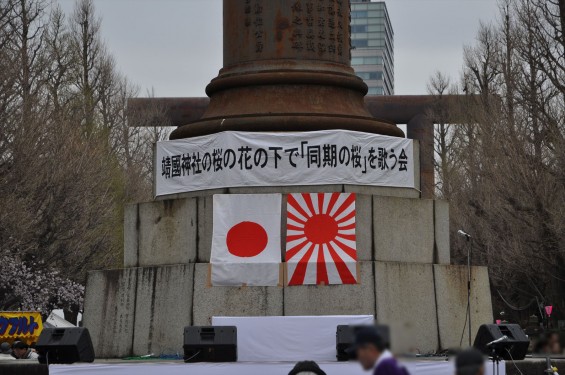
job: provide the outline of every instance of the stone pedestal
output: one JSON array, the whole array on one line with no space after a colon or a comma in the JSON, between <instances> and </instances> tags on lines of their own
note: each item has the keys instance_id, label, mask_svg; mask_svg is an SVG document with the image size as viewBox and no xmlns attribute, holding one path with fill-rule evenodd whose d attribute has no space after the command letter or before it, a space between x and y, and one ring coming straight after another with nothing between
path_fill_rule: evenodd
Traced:
<instances>
[{"instance_id":1,"label":"stone pedestal","mask_svg":"<svg viewBox=\"0 0 565 375\"><path fill-rule=\"evenodd\" d=\"M333 185L332 186L271 188L238 188L187 194L170 199L132 205L126 210L125 229L124 270L91 271L87 284L84 323L91 333L97 357L104 358L152 354L175 354L182 351L183 327L187 325L208 325L212 316L251 316L373 314L378 322L391 325L393 348L397 350L418 350L422 353L458 346L465 319L466 301L466 268L450 265L449 242L449 206L447 202L419 199L417 190ZM212 233L212 195L220 193L275 193L279 192L357 192L357 245L360 267L360 281L359 285L230 288L207 286ZM472 300L473 328L493 321L487 268L472 267Z\"/></svg>"},{"instance_id":2,"label":"stone pedestal","mask_svg":"<svg viewBox=\"0 0 565 375\"><path fill-rule=\"evenodd\" d=\"M98 357L119 357L131 355L171 354L182 350L183 326L209 324L213 315L250 316L345 314L373 314L379 322L393 327L393 348L399 350L415 348L424 354L451 345L460 337L464 322L460 314L466 306L466 283L459 268L450 266L449 237L449 205L445 202L420 199L433 193L429 184L420 187L420 160L415 160L418 186L410 189L341 185L222 189L177 195L129 207L125 213L124 270L90 272L87 284L84 323L90 330ZM171 139L189 138L226 131L308 131L340 129L403 137L403 132L393 124L377 120L363 103L367 87L350 66L350 8L346 1L303 2L292 0L262 0L246 1L224 0L224 67L206 89L211 100L200 120L179 127L171 134ZM212 194L256 194L294 192L357 192L357 245L361 282L356 285L324 286L221 288L207 286L212 234ZM490 292L486 269L474 268L474 324L492 322ZM422 173L433 182L433 158L423 161ZM286 236L283 229L281 244L283 250Z\"/></svg>"}]
</instances>

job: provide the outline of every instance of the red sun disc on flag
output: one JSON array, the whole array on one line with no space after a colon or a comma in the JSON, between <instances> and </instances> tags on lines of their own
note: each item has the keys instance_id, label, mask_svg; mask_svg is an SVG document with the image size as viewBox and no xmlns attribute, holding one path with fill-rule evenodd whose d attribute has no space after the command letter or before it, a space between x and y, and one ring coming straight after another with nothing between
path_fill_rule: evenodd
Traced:
<instances>
[{"instance_id":1,"label":"red sun disc on flag","mask_svg":"<svg viewBox=\"0 0 565 375\"><path fill-rule=\"evenodd\" d=\"M316 284L329 284L331 276L335 275L333 283L356 284L356 272L351 269L357 260L355 225L355 194L347 194L335 193L329 194L319 193L317 194L289 194L288 199L287 243L286 262L297 264L290 277L289 285L304 285L308 267L316 267Z\"/></svg>"},{"instance_id":2,"label":"red sun disc on flag","mask_svg":"<svg viewBox=\"0 0 565 375\"><path fill-rule=\"evenodd\" d=\"M263 227L257 223L254 222L244 221L232 227L228 232L226 238L226 244L229 252L233 255L238 257L247 258L255 257L263 252L267 246L268 242L268 237L267 233Z\"/></svg>"}]
</instances>

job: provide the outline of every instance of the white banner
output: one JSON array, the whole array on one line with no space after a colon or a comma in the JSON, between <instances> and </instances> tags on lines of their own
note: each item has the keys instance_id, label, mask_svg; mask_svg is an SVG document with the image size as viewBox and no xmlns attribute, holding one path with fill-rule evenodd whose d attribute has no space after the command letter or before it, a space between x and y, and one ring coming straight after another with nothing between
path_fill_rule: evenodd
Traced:
<instances>
[{"instance_id":1,"label":"white banner","mask_svg":"<svg viewBox=\"0 0 565 375\"><path fill-rule=\"evenodd\" d=\"M181 140L158 142L155 155L155 195L160 196L202 190L231 187L260 186L319 185L348 184L415 188L414 142L408 139L342 130L329 130L314 132L256 133L246 132L228 132Z\"/></svg>"}]
</instances>

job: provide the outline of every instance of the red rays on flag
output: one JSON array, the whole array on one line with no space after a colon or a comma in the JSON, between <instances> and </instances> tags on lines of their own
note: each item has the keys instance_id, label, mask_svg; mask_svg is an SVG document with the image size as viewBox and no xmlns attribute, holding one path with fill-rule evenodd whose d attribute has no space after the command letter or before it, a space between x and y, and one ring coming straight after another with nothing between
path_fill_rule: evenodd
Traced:
<instances>
[{"instance_id":1,"label":"red rays on flag","mask_svg":"<svg viewBox=\"0 0 565 375\"><path fill-rule=\"evenodd\" d=\"M289 277L289 285L357 284L357 264L355 209L355 194L330 193L314 193L310 194L288 194L287 217L287 240L286 261L288 265Z\"/></svg>"}]
</instances>

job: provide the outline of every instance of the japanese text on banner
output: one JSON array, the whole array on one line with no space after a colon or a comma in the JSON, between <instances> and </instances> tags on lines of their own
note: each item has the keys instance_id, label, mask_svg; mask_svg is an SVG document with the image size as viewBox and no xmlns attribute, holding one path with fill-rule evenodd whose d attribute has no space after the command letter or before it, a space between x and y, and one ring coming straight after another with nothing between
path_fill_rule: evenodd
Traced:
<instances>
[{"instance_id":1,"label":"japanese text on banner","mask_svg":"<svg viewBox=\"0 0 565 375\"><path fill-rule=\"evenodd\" d=\"M155 164L156 194L160 195L224 187L255 186L344 184L376 185L406 187L414 187L413 158L413 144L412 140L346 131L324 131L320 132L288 133L254 133L228 132L186 140L163 142L158 143Z\"/></svg>"}]
</instances>

